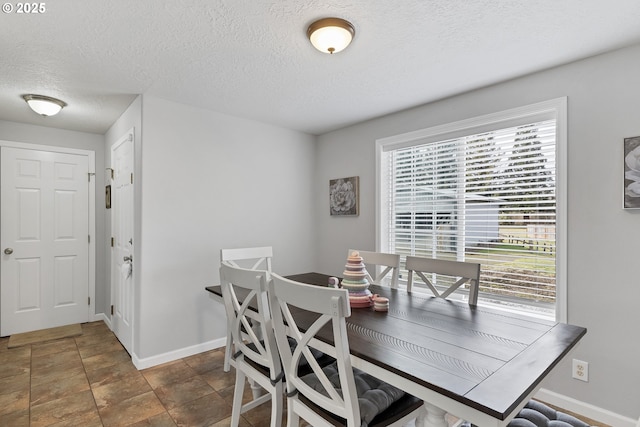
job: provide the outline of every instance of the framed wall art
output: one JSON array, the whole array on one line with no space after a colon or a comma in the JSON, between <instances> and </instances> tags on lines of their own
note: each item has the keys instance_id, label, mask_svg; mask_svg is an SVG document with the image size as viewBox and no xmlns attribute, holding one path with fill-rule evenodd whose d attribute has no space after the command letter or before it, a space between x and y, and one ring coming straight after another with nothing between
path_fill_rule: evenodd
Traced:
<instances>
[{"instance_id":1,"label":"framed wall art","mask_svg":"<svg viewBox=\"0 0 640 427\"><path fill-rule=\"evenodd\" d=\"M329 181L330 215L335 216L355 216L359 215L359 177L357 176L344 178L334 179Z\"/></svg>"},{"instance_id":2,"label":"framed wall art","mask_svg":"<svg viewBox=\"0 0 640 427\"><path fill-rule=\"evenodd\" d=\"M640 209L640 136L637 137L624 138L624 209Z\"/></svg>"}]
</instances>

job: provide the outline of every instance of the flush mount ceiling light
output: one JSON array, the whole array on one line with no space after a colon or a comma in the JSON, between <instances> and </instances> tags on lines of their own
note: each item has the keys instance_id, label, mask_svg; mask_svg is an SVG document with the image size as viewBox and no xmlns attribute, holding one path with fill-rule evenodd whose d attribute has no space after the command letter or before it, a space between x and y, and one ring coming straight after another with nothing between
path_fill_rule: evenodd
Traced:
<instances>
[{"instance_id":1,"label":"flush mount ceiling light","mask_svg":"<svg viewBox=\"0 0 640 427\"><path fill-rule=\"evenodd\" d=\"M355 29L351 23L341 18L324 18L312 23L307 30L307 36L315 48L322 52L331 54L339 52L346 48L351 42L355 34Z\"/></svg>"},{"instance_id":2,"label":"flush mount ceiling light","mask_svg":"<svg viewBox=\"0 0 640 427\"><path fill-rule=\"evenodd\" d=\"M22 96L32 110L38 114L44 116L51 116L55 115L59 113L63 107L67 106L66 103L58 99L46 96L40 95L28 94Z\"/></svg>"}]
</instances>

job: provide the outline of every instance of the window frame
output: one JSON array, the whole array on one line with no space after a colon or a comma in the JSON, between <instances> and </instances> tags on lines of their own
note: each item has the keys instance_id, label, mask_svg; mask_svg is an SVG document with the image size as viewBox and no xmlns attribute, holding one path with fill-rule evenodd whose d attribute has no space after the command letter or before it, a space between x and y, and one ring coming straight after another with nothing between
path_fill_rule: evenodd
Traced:
<instances>
[{"instance_id":1,"label":"window frame","mask_svg":"<svg viewBox=\"0 0 640 427\"><path fill-rule=\"evenodd\" d=\"M455 138L551 119L556 119L556 271L556 293L555 316L557 322L567 322L567 242L568 238L567 221L567 163L567 96L502 111L409 132L376 140L375 193L375 227L376 251L388 252L389 248L384 248L383 225L388 219L386 210L381 206L382 200L381 193L387 178L382 164L384 152L404 147Z\"/></svg>"}]
</instances>

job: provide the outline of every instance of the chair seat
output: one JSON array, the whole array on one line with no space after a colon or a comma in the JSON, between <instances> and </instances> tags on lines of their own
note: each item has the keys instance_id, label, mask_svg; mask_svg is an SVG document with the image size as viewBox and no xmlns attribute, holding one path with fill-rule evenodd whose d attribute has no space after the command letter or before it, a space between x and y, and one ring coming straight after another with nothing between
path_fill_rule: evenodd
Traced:
<instances>
[{"instance_id":1,"label":"chair seat","mask_svg":"<svg viewBox=\"0 0 640 427\"><path fill-rule=\"evenodd\" d=\"M424 401L355 368L353 369L361 415L362 427L381 427L389 425L421 407ZM301 395L300 399L307 405L315 407L317 412L323 414L323 418L336 426L345 426L345 420L325 410ZM336 362L324 367L323 370L335 387L339 387L339 376ZM324 392L323 387L318 384L318 379L315 374L308 374L301 379L319 392Z\"/></svg>"},{"instance_id":2,"label":"chair seat","mask_svg":"<svg viewBox=\"0 0 640 427\"><path fill-rule=\"evenodd\" d=\"M335 359L332 357L315 349L310 349L319 366L322 367L335 363ZM298 367L298 376L304 376L312 372L312 370L306 359L302 359L300 364ZM248 358L244 360L250 365L267 377L269 376L269 370L268 368L257 363ZM292 351L296 348L296 343L294 339L288 338L290 348ZM249 343L249 347L255 350L255 345Z\"/></svg>"},{"instance_id":3,"label":"chair seat","mask_svg":"<svg viewBox=\"0 0 640 427\"><path fill-rule=\"evenodd\" d=\"M315 349L311 348L310 347L310 351L320 367L324 367L329 365L335 363L335 359L332 357ZM300 362L298 369L298 376L304 376L309 374L313 371L307 360L303 358ZM292 351L296 349L296 341L288 336L289 345Z\"/></svg>"}]
</instances>

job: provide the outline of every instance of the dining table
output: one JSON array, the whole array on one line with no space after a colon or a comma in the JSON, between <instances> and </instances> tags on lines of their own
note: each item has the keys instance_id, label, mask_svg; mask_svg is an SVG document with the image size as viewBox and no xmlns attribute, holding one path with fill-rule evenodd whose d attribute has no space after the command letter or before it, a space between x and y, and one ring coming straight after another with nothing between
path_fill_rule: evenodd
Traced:
<instances>
[{"instance_id":1,"label":"dining table","mask_svg":"<svg viewBox=\"0 0 640 427\"><path fill-rule=\"evenodd\" d=\"M587 332L584 327L542 319L480 305L473 306L463 302L438 298L416 290L409 292L384 286L369 285L370 292L389 299L388 311L375 311L373 307L353 308L347 320L347 329L352 366L424 400L424 410L416 421L416 427L448 427L447 413L481 427L505 427L541 387L543 381L560 361L567 356ZM290 279L308 284L328 286L330 275L312 272L285 276ZM301 311L293 314L299 327L303 329L311 324L315 318L311 313ZM332 331L328 328L317 335L319 349L331 347L333 338ZM218 300L222 298L221 286L205 286L206 290Z\"/></svg>"}]
</instances>

